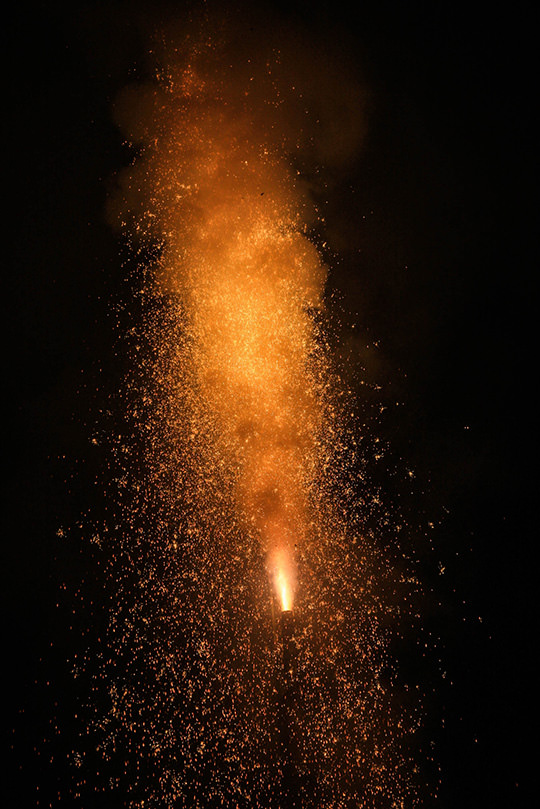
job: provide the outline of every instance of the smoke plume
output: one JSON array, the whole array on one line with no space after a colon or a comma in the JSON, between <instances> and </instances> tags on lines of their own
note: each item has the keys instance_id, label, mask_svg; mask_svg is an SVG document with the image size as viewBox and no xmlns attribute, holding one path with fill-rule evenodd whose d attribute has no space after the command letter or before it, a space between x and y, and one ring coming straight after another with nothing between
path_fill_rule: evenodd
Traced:
<instances>
[{"instance_id":1,"label":"smoke plume","mask_svg":"<svg viewBox=\"0 0 540 809\"><path fill-rule=\"evenodd\" d=\"M300 45L298 39L281 33L279 48L269 35L258 41L228 19L215 31L207 24L158 42L156 82L126 88L116 105L116 118L128 142L140 153L136 161L119 176L119 192L110 207L111 218L122 225L130 239L158 247L156 285L182 302L184 327L190 336L194 378L189 382L203 403L219 466L225 466L234 485L238 513L247 533L255 531L267 553L270 572L275 577L285 570L292 591L295 579L294 546L306 541L315 518L310 497L323 459L320 452L328 414L324 410L324 352L318 334L316 312L323 308L326 270L308 233L319 217L309 187L324 187L322 166L341 167L357 148L364 128L360 89L324 52ZM348 92L336 92L345 80Z\"/></svg>"}]
</instances>

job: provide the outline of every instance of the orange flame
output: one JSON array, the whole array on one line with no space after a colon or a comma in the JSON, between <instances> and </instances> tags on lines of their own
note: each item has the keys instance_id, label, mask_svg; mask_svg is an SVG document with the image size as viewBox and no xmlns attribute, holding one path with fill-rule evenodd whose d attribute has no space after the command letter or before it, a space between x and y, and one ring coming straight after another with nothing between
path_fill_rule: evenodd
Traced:
<instances>
[{"instance_id":1,"label":"orange flame","mask_svg":"<svg viewBox=\"0 0 540 809\"><path fill-rule=\"evenodd\" d=\"M276 584L280 597L282 611L290 611L292 608L292 592L290 588L289 582L285 573L283 570L279 570L276 577Z\"/></svg>"}]
</instances>

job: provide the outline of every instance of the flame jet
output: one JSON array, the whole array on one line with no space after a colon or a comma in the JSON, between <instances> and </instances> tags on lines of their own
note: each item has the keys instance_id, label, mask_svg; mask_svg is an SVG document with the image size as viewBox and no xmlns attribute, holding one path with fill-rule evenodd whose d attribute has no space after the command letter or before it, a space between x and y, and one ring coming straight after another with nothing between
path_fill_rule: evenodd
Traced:
<instances>
[{"instance_id":1,"label":"flame jet","mask_svg":"<svg viewBox=\"0 0 540 809\"><path fill-rule=\"evenodd\" d=\"M193 382L210 424L216 463L233 484L237 515L248 534L260 537L266 554L268 567L284 609L291 609L296 580L295 547L308 539L310 521L310 493L319 460L318 441L324 419L320 384L323 353L317 342L313 312L321 308L326 272L316 249L306 236L306 222L314 213L267 117L258 115L248 92L231 86L231 78L215 68L214 45L205 48L192 48L188 59L174 61L160 75L158 86L139 93L136 104L128 90L118 104L117 115L131 142L143 148L140 161L120 178L122 207L118 213L132 235L159 243L161 252L157 279L162 288L180 297L192 349ZM281 102L278 89L268 103L277 116ZM266 78L272 83L272 64L266 65Z\"/></svg>"}]
</instances>

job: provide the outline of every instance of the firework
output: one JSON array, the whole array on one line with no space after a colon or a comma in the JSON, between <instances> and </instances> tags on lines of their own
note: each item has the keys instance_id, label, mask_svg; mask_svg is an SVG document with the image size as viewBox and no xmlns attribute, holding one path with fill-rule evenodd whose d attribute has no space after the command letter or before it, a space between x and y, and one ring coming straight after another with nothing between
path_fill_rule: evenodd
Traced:
<instances>
[{"instance_id":1,"label":"firework","mask_svg":"<svg viewBox=\"0 0 540 809\"><path fill-rule=\"evenodd\" d=\"M132 361L121 399L125 423L113 448L117 487L114 517L105 544L115 603L108 632L108 654L95 678L97 692L107 688L110 708L93 722L100 752L107 762L125 762L115 787L128 796L127 806L314 806L394 806L413 791L408 759L400 750L400 739L417 721L395 716L380 676L387 662L382 625L393 607L384 608L384 591L396 584L362 525L358 503L345 483L349 441L342 415L347 396L332 370L325 329L325 265L311 235L318 216L297 163L309 138L294 112L306 108L306 71L289 75L289 58L277 47L255 54L208 33L188 36L161 52L153 83L126 90L116 107L117 120L139 157L120 176L109 211L138 255L136 287L143 308L129 332ZM271 621L274 601L279 607L277 634Z\"/></svg>"}]
</instances>

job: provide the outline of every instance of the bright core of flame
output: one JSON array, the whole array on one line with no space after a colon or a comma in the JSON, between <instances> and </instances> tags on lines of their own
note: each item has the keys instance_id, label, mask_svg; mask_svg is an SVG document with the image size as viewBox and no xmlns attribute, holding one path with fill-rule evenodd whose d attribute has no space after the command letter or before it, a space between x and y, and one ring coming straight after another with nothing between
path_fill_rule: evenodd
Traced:
<instances>
[{"instance_id":1,"label":"bright core of flame","mask_svg":"<svg viewBox=\"0 0 540 809\"><path fill-rule=\"evenodd\" d=\"M280 598L282 611L290 611L292 608L292 592L286 575L284 571L280 569L276 576L276 585Z\"/></svg>"}]
</instances>

